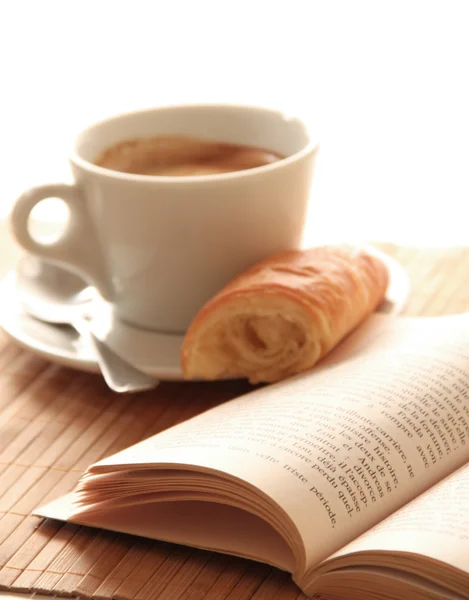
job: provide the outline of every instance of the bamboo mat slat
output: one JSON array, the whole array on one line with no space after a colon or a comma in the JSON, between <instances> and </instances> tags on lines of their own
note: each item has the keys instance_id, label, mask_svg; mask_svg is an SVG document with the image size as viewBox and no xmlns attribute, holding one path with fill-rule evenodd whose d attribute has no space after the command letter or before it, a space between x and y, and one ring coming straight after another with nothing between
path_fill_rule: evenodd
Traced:
<instances>
[{"instance_id":1,"label":"bamboo mat slat","mask_svg":"<svg viewBox=\"0 0 469 600\"><path fill-rule=\"evenodd\" d=\"M130 396L117 396L108 390L99 376L77 372L50 364L15 345L0 333L0 590L29 591L88 598L143 600L297 600L305 598L288 575L265 565L236 558L150 540L72 525L40 520L30 514L35 507L71 490L82 472L89 464L131 445L215 405L249 390L248 384L228 382L209 384L165 383L152 392ZM454 314L469 310L469 289L467 273L469 269L469 249L457 248L421 250L380 243L382 249L396 257L406 268L411 278L412 292L405 313L413 316Z\"/></svg>"}]
</instances>

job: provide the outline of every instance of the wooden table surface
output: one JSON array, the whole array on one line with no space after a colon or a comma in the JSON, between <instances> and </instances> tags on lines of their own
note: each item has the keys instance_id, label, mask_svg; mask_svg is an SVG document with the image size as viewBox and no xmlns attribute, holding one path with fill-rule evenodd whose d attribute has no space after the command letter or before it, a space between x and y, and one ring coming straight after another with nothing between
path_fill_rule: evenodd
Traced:
<instances>
[{"instance_id":1,"label":"wooden table surface","mask_svg":"<svg viewBox=\"0 0 469 600\"><path fill-rule=\"evenodd\" d=\"M49 364L27 351L21 350L0 332L0 589L25 592L32 591L87 597L157 600L298 600L304 597L287 574L270 567L245 560L163 543L47 521L42 524L29 513L38 504L70 490L86 465L249 389L247 384L236 382L209 384L165 383L154 391L132 397L116 396L109 392L98 375L80 373ZM469 248L429 249L403 248L390 244L375 244L397 258L407 268L412 284L412 294L405 312L409 315L439 315L463 312L469 308ZM1 275L10 268L18 254L0 232Z\"/></svg>"}]
</instances>

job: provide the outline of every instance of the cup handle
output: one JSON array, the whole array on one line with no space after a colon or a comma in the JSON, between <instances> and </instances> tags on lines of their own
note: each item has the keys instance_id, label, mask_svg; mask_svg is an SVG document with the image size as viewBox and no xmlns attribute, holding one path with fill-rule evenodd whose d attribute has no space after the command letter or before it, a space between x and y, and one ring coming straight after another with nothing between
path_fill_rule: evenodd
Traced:
<instances>
[{"instance_id":1,"label":"cup handle","mask_svg":"<svg viewBox=\"0 0 469 600\"><path fill-rule=\"evenodd\" d=\"M68 267L83 277L96 287L102 296L107 300L112 301L112 289L98 239L88 212L82 193L77 186L59 183L38 186L25 191L16 201L10 213L9 219L11 230L18 244L31 254ZM67 206L69 210L69 217L66 229L57 241L50 243L43 243L33 238L29 230L29 217L31 212L36 205L47 198L60 198Z\"/></svg>"}]
</instances>

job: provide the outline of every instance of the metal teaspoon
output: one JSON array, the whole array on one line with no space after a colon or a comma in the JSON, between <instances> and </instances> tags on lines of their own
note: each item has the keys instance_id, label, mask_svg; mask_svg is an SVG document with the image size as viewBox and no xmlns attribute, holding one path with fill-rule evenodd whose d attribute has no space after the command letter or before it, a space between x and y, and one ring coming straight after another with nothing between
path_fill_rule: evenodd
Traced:
<instances>
[{"instance_id":1,"label":"metal teaspoon","mask_svg":"<svg viewBox=\"0 0 469 600\"><path fill-rule=\"evenodd\" d=\"M80 278L60 267L25 254L20 260L16 270L17 274L16 286L20 301L26 312L36 319L50 324L71 326L89 343L94 352L102 374L109 388L118 393L138 392L154 388L159 384L158 380L144 373L129 363L93 334L87 313L95 296L95 291Z\"/></svg>"}]
</instances>

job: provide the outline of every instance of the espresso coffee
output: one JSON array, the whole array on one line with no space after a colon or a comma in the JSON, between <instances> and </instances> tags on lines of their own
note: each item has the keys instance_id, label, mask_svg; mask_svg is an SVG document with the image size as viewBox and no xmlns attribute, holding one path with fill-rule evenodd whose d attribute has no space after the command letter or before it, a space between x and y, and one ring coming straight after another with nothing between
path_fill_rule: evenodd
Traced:
<instances>
[{"instance_id":1,"label":"espresso coffee","mask_svg":"<svg viewBox=\"0 0 469 600\"><path fill-rule=\"evenodd\" d=\"M270 164L285 157L277 153L258 147L173 135L175 136L157 136L146 139L142 138L125 140L111 146L102 153L94 163L98 166L117 171L133 174L156 176L197 176L226 173L245 170Z\"/></svg>"}]
</instances>

